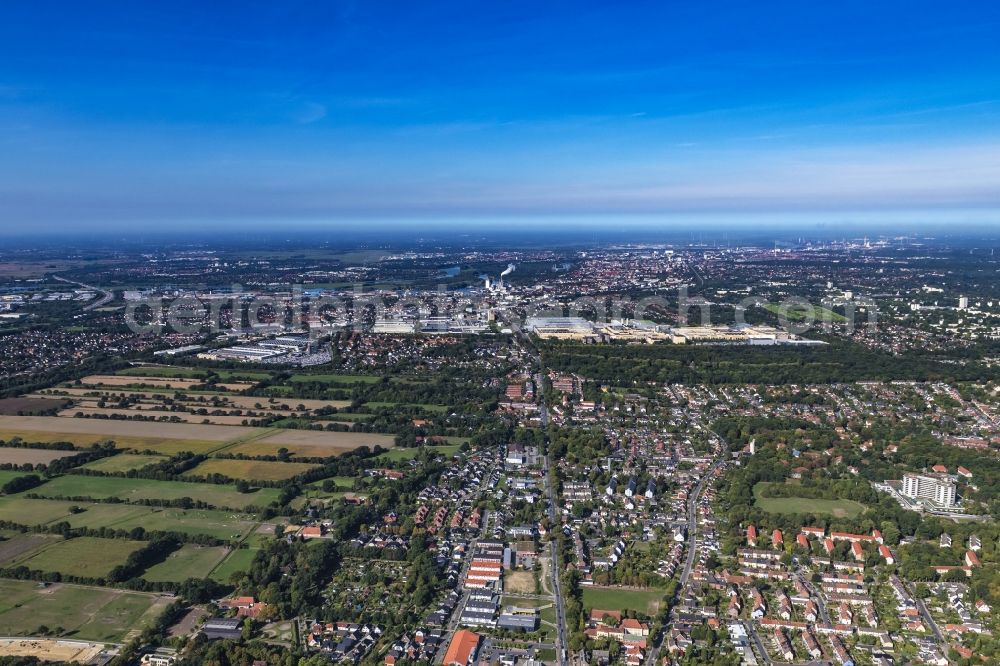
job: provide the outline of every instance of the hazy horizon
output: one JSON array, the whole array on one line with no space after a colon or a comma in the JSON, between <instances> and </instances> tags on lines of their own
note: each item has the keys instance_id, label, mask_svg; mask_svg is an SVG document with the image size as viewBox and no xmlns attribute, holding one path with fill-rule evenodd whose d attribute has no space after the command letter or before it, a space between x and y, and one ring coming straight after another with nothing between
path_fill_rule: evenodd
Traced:
<instances>
[{"instance_id":1,"label":"hazy horizon","mask_svg":"<svg viewBox=\"0 0 1000 666\"><path fill-rule=\"evenodd\" d=\"M824 7L809 4L553 2L471 6L466 3L251 2L232 5L183 2L164 7L99 2L62 5L54 12L19 3L0 9L0 231L6 237L66 233L220 232L267 228L339 230L525 224L572 224L581 217L611 225L756 225L776 217L784 224L893 226L901 234L926 225L1000 226L1000 41L995 39L1000 7L981 3L846 2Z\"/></svg>"}]
</instances>

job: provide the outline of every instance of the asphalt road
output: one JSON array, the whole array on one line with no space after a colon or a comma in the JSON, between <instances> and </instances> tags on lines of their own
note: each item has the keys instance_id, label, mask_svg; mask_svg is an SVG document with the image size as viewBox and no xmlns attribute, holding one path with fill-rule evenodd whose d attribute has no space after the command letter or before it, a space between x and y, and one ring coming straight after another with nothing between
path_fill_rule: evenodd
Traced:
<instances>
[{"instance_id":1,"label":"asphalt road","mask_svg":"<svg viewBox=\"0 0 1000 666\"><path fill-rule=\"evenodd\" d=\"M83 311L89 311L102 306L113 300L114 296L113 292L104 290L98 287L71 280L57 276L53 276L55 279L68 284L74 284L86 289L102 294L101 298L83 307Z\"/></svg>"},{"instance_id":2,"label":"asphalt road","mask_svg":"<svg viewBox=\"0 0 1000 666\"><path fill-rule=\"evenodd\" d=\"M715 470L723 464L724 458L719 458L706 472L699 480L688 499L687 508L687 523L686 560L678 581L677 594L684 594L697 554L697 507L703 492ZM667 631L666 626L649 652L647 663L652 664L657 664L662 643Z\"/></svg>"},{"instance_id":3,"label":"asphalt road","mask_svg":"<svg viewBox=\"0 0 1000 666\"><path fill-rule=\"evenodd\" d=\"M930 627L938 642L942 642L944 640L939 628L927 609L922 599L914 597L915 602L918 609L926 624Z\"/></svg>"},{"instance_id":4,"label":"asphalt road","mask_svg":"<svg viewBox=\"0 0 1000 666\"><path fill-rule=\"evenodd\" d=\"M560 523L557 519L556 509L557 505L556 499L555 486L552 482L549 466L549 460L547 454L544 458L545 482L549 502L548 509L548 515L551 526L549 547L551 560L552 589L554 594L557 620L557 635L556 646L557 662L560 666L564 666L566 661L563 657L563 652L568 644L566 637L566 626L560 582L560 571L559 562L554 531L559 528ZM547 410L543 405L541 411L547 416ZM547 417L543 422L547 421Z\"/></svg>"}]
</instances>

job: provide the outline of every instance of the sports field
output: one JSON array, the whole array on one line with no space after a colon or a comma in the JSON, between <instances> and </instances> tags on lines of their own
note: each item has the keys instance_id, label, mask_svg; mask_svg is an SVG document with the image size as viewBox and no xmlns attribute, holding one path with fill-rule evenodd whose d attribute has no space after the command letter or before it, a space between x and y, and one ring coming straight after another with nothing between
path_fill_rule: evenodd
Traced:
<instances>
[{"instance_id":1,"label":"sports field","mask_svg":"<svg viewBox=\"0 0 1000 666\"><path fill-rule=\"evenodd\" d=\"M115 567L124 563L130 554L145 546L145 542L87 537L80 537L72 539L57 541L26 558L19 559L12 563L17 566L24 566L30 569L76 576L98 578L104 577Z\"/></svg>"},{"instance_id":2,"label":"sports field","mask_svg":"<svg viewBox=\"0 0 1000 666\"><path fill-rule=\"evenodd\" d=\"M105 642L119 642L132 630L149 626L170 602L169 598L157 595L105 588L62 584L53 584L41 588L37 582L0 579L0 636L24 636L37 635L39 627L45 626L51 629L61 627L77 639Z\"/></svg>"},{"instance_id":3,"label":"sports field","mask_svg":"<svg viewBox=\"0 0 1000 666\"><path fill-rule=\"evenodd\" d=\"M318 465L302 463L231 459L208 459L185 474L194 477L207 477L214 474L220 474L233 479L243 479L255 481L279 481L288 479L318 467Z\"/></svg>"},{"instance_id":4,"label":"sports field","mask_svg":"<svg viewBox=\"0 0 1000 666\"><path fill-rule=\"evenodd\" d=\"M585 608L618 611L632 610L652 615L658 610L664 595L664 591L655 589L643 590L638 590L593 586L582 586L582 603Z\"/></svg>"},{"instance_id":5,"label":"sports field","mask_svg":"<svg viewBox=\"0 0 1000 666\"><path fill-rule=\"evenodd\" d=\"M206 578L213 568L225 558L229 551L227 547L211 547L186 544L176 551L170 554L166 560L149 568L141 577L152 582L181 582L190 578Z\"/></svg>"},{"instance_id":6,"label":"sports field","mask_svg":"<svg viewBox=\"0 0 1000 666\"><path fill-rule=\"evenodd\" d=\"M767 512L775 513L830 515L836 517L854 517L861 514L866 508L863 504L849 499L818 499L795 497L768 498L760 495L767 482L760 482L754 486L755 505Z\"/></svg>"},{"instance_id":7,"label":"sports field","mask_svg":"<svg viewBox=\"0 0 1000 666\"><path fill-rule=\"evenodd\" d=\"M133 501L146 499L175 500L186 498L203 501L212 506L242 509L253 506L264 507L277 500L280 490L273 488L263 488L247 493L240 493L234 486L228 485L149 480L117 477L98 477L74 475L66 475L52 480L32 490L38 496L57 498L87 498L98 500L114 497L127 501Z\"/></svg>"}]
</instances>

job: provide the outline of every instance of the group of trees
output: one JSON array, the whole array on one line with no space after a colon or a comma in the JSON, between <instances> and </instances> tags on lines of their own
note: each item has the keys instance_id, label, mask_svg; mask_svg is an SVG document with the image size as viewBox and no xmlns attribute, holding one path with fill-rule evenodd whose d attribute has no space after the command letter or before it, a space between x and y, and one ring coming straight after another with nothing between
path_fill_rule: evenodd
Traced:
<instances>
[{"instance_id":1,"label":"group of trees","mask_svg":"<svg viewBox=\"0 0 1000 666\"><path fill-rule=\"evenodd\" d=\"M900 356L874 351L860 345L832 338L830 344L819 347L806 347L715 345L677 345L666 343L631 345L620 343L589 345L568 341L546 341L540 345L545 365L560 372L573 373L622 386L648 383L713 384L798 384L901 380L930 381L982 380L996 377L999 371L984 364L950 364L926 354L910 353Z\"/></svg>"}]
</instances>

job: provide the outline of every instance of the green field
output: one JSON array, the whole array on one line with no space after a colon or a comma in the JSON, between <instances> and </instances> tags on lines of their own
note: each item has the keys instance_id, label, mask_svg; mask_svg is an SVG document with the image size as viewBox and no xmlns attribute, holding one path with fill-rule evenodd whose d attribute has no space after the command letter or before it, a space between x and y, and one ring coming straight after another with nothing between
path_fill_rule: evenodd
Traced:
<instances>
[{"instance_id":1,"label":"green field","mask_svg":"<svg viewBox=\"0 0 1000 666\"><path fill-rule=\"evenodd\" d=\"M220 474L233 479L243 479L255 481L279 481L286 480L318 467L318 465L304 463L264 461L235 459L209 459L187 472L185 476L200 477L208 477L214 474Z\"/></svg>"},{"instance_id":2,"label":"green field","mask_svg":"<svg viewBox=\"0 0 1000 666\"><path fill-rule=\"evenodd\" d=\"M65 518L71 515L70 507L75 503L68 501L54 501L35 499L29 499L19 495L0 497L0 520L7 521L29 526L41 525Z\"/></svg>"},{"instance_id":3,"label":"green field","mask_svg":"<svg viewBox=\"0 0 1000 666\"><path fill-rule=\"evenodd\" d=\"M118 529L129 529L140 526L149 531L175 531L189 534L206 535L226 540L237 541L245 537L258 523L257 519L252 515L216 510L164 508L153 508L150 513L113 525Z\"/></svg>"},{"instance_id":4,"label":"green field","mask_svg":"<svg viewBox=\"0 0 1000 666\"><path fill-rule=\"evenodd\" d=\"M844 499L831 500L827 499L816 499L796 497L788 497L772 498L764 497L760 494L768 482L760 482L754 486L755 505L767 512L776 513L831 515L835 517L854 517L863 513L866 507L862 504L852 500Z\"/></svg>"},{"instance_id":5,"label":"green field","mask_svg":"<svg viewBox=\"0 0 1000 666\"><path fill-rule=\"evenodd\" d=\"M847 321L845 317L829 309L819 306L803 304L792 304L786 305L769 303L763 306L765 309L772 313L785 318L790 321L797 321L810 320L816 322L826 321L842 323Z\"/></svg>"},{"instance_id":6,"label":"green field","mask_svg":"<svg viewBox=\"0 0 1000 666\"><path fill-rule=\"evenodd\" d=\"M30 569L76 576L98 578L104 577L115 567L123 563L131 553L145 546L145 542L85 537L58 541L27 558L16 561L16 565L26 567Z\"/></svg>"},{"instance_id":7,"label":"green field","mask_svg":"<svg viewBox=\"0 0 1000 666\"><path fill-rule=\"evenodd\" d=\"M585 608L618 611L632 610L652 615L657 611L662 601L664 594L663 590L637 590L590 586L582 586L582 603Z\"/></svg>"},{"instance_id":8,"label":"green field","mask_svg":"<svg viewBox=\"0 0 1000 666\"><path fill-rule=\"evenodd\" d=\"M113 374L123 376L174 378L202 378L206 376L206 371L199 369L174 366L137 366L119 370Z\"/></svg>"},{"instance_id":9,"label":"green field","mask_svg":"<svg viewBox=\"0 0 1000 666\"><path fill-rule=\"evenodd\" d=\"M181 582L190 578L205 578L224 559L230 550L225 547L214 547L200 546L187 544L168 556L166 560L148 569L142 576L146 580L154 582Z\"/></svg>"},{"instance_id":10,"label":"green field","mask_svg":"<svg viewBox=\"0 0 1000 666\"><path fill-rule=\"evenodd\" d=\"M42 588L37 582L0 579L0 636L26 636L37 635L39 627L44 625L51 630L62 627L69 638L101 642L120 642L132 629L148 627L169 602L167 598L149 594L113 589L62 584L53 584Z\"/></svg>"},{"instance_id":11,"label":"green field","mask_svg":"<svg viewBox=\"0 0 1000 666\"><path fill-rule=\"evenodd\" d=\"M118 454L113 456L102 458L93 462L83 465L83 468L109 473L126 472L139 469L148 465L164 460L163 457L157 456L134 454Z\"/></svg>"},{"instance_id":12,"label":"green field","mask_svg":"<svg viewBox=\"0 0 1000 666\"><path fill-rule=\"evenodd\" d=\"M410 460L416 457L421 448L427 448L436 453L446 456L451 456L458 452L461 446L460 444L454 444L450 445L446 445L427 447L395 448L377 457L377 458L395 462Z\"/></svg>"},{"instance_id":13,"label":"green field","mask_svg":"<svg viewBox=\"0 0 1000 666\"><path fill-rule=\"evenodd\" d=\"M30 474L29 472L25 472L10 470L0 470L0 486L1 486L16 478Z\"/></svg>"},{"instance_id":14,"label":"green field","mask_svg":"<svg viewBox=\"0 0 1000 666\"><path fill-rule=\"evenodd\" d=\"M142 527L148 531L175 531L188 534L207 535L226 540L241 540L257 525L257 519L252 515L213 510L148 507L136 504L76 502L68 500L36 499L15 496L0 498L0 519L30 526L66 521L74 528L87 528L98 529L106 527L121 530L130 530L136 527Z\"/></svg>"},{"instance_id":15,"label":"green field","mask_svg":"<svg viewBox=\"0 0 1000 666\"><path fill-rule=\"evenodd\" d=\"M230 577L233 573L246 571L250 566L260 549L253 547L235 550L219 565L211 572L210 578L221 583L228 583Z\"/></svg>"},{"instance_id":16,"label":"green field","mask_svg":"<svg viewBox=\"0 0 1000 666\"><path fill-rule=\"evenodd\" d=\"M264 507L277 500L280 492L277 488L262 488L249 493L241 493L233 486L227 485L134 479L118 477L98 477L75 475L66 475L52 480L31 491L40 496L54 498L88 498L99 500L114 497L127 501L148 499L165 500L175 500L186 498L203 501L212 506L245 509L252 506Z\"/></svg>"},{"instance_id":17,"label":"green field","mask_svg":"<svg viewBox=\"0 0 1000 666\"><path fill-rule=\"evenodd\" d=\"M445 405L408 403L380 402L366 402L363 406L370 409L375 410L399 408L411 408L418 409L429 412L440 413L446 412L449 408Z\"/></svg>"},{"instance_id":18,"label":"green field","mask_svg":"<svg viewBox=\"0 0 1000 666\"><path fill-rule=\"evenodd\" d=\"M293 383L299 383L318 382L343 384L362 383L372 384L380 381L382 377L373 375L324 374L294 374L288 380Z\"/></svg>"},{"instance_id":19,"label":"green field","mask_svg":"<svg viewBox=\"0 0 1000 666\"><path fill-rule=\"evenodd\" d=\"M352 424L354 422L363 421L371 418L375 415L369 413L353 412L343 412L341 411L324 420L334 420L344 422L348 425Z\"/></svg>"},{"instance_id":20,"label":"green field","mask_svg":"<svg viewBox=\"0 0 1000 666\"><path fill-rule=\"evenodd\" d=\"M187 378L195 379L207 377L210 372L202 369L176 366L138 366L116 371L116 375L143 377ZM215 370L214 372L222 381L229 381L241 379L256 381L267 379L271 377L270 373L263 372L232 370Z\"/></svg>"}]
</instances>

